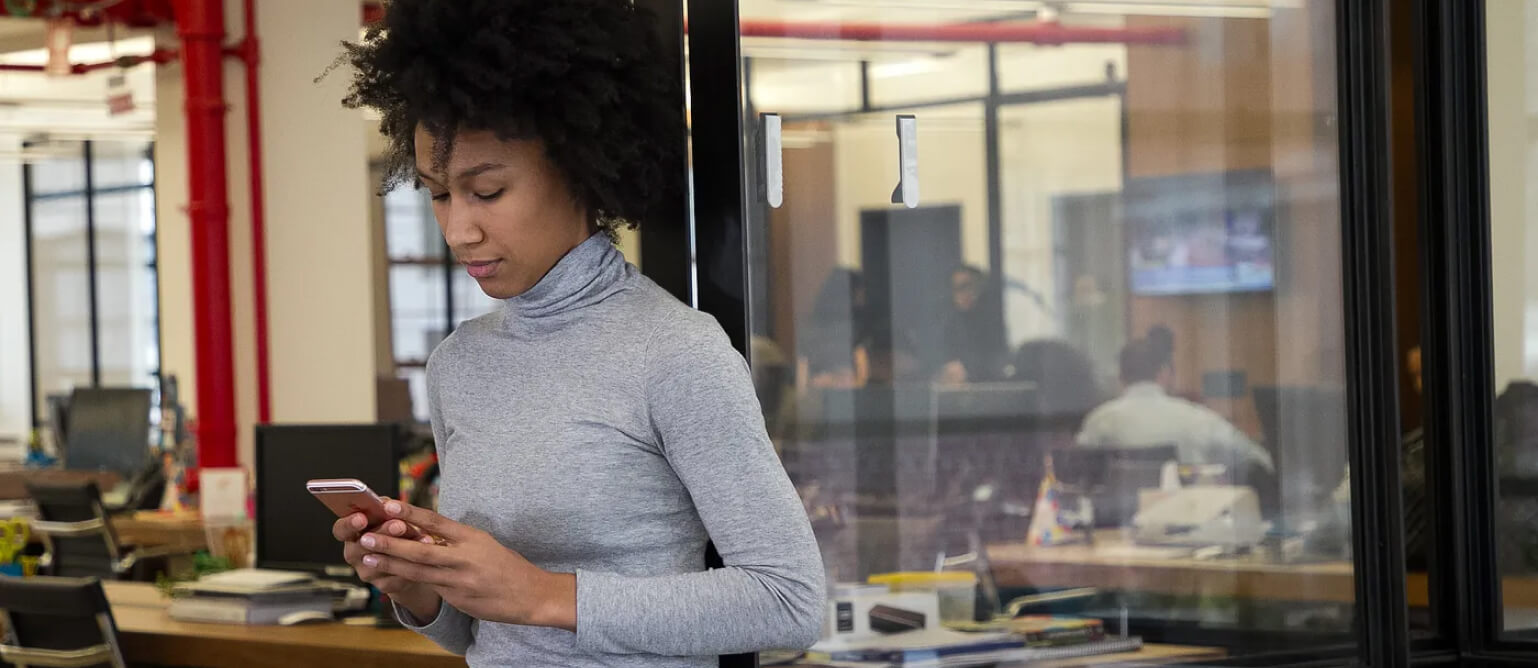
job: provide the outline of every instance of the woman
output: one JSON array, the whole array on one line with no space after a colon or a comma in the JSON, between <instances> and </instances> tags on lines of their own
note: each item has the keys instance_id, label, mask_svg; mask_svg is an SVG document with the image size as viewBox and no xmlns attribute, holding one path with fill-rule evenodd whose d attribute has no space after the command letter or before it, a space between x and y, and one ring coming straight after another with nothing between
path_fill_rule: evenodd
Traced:
<instances>
[{"instance_id":1,"label":"woman","mask_svg":"<svg viewBox=\"0 0 1538 668\"><path fill-rule=\"evenodd\" d=\"M346 105L376 109L391 150L389 186L412 179L428 190L446 244L487 295L505 300L505 308L462 325L434 351L426 371L431 417L442 468L439 514L391 500L386 508L395 518L371 528L357 515L337 521L334 533L359 576L390 595L403 622L477 666L708 666L721 654L810 645L819 635L824 597L823 570L806 515L769 443L746 365L712 318L684 306L628 265L611 243L614 229L645 219L667 191L683 142L676 120L676 74L663 68L645 18L625 0L396 0L384 20L342 56L357 72ZM727 566L705 572L706 540L712 540Z\"/></svg>"}]
</instances>

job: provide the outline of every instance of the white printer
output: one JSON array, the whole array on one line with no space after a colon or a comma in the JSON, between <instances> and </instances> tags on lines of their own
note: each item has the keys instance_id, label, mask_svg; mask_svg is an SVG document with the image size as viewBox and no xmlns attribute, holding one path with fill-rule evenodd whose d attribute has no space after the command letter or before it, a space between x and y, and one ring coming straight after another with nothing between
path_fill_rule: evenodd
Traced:
<instances>
[{"instance_id":1,"label":"white printer","mask_svg":"<svg viewBox=\"0 0 1538 668\"><path fill-rule=\"evenodd\" d=\"M1135 515L1132 521L1134 541L1147 545L1204 547L1217 546L1234 548L1254 546L1262 540L1271 525L1261 519L1258 497L1252 488L1237 486L1195 486L1173 490Z\"/></svg>"}]
</instances>

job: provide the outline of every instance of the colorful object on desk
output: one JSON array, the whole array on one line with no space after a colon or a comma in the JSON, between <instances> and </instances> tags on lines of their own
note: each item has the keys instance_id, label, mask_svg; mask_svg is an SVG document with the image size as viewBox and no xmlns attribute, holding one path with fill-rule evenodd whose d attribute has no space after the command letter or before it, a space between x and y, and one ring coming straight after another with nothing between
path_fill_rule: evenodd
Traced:
<instances>
[{"instance_id":1,"label":"colorful object on desk","mask_svg":"<svg viewBox=\"0 0 1538 668\"><path fill-rule=\"evenodd\" d=\"M26 520L18 518L0 521L0 565L8 566L16 562L26 548L30 538L30 529Z\"/></svg>"},{"instance_id":2,"label":"colorful object on desk","mask_svg":"<svg viewBox=\"0 0 1538 668\"><path fill-rule=\"evenodd\" d=\"M1070 523L1063 521L1063 496L1058 482L1052 470L1049 457L1047 471L1041 483L1027 534L1027 543L1034 546L1053 546L1087 542L1089 536L1084 532L1076 531Z\"/></svg>"}]
</instances>

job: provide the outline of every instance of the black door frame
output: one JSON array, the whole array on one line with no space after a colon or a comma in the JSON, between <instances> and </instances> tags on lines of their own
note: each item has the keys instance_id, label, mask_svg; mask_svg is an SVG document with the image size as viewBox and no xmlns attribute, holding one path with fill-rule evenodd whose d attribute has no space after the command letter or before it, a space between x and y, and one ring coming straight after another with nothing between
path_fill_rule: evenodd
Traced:
<instances>
[{"instance_id":1,"label":"black door frame","mask_svg":"<svg viewBox=\"0 0 1538 668\"><path fill-rule=\"evenodd\" d=\"M1388 47L1387 0L1335 0L1342 251L1349 423L1357 600L1357 651L1315 651L1307 655L1274 656L1270 662L1364 663L1376 666L1407 666L1409 658L1402 520L1399 496L1399 446L1394 314L1393 256L1389 222ZM698 268L697 306L717 317L739 350L745 350L749 331L748 210L744 124L737 2L688 0L694 179L693 199Z\"/></svg>"},{"instance_id":2,"label":"black door frame","mask_svg":"<svg viewBox=\"0 0 1538 668\"><path fill-rule=\"evenodd\" d=\"M1496 557L1498 473L1495 460L1494 408L1495 396L1489 159L1485 0L1413 0L1416 38L1420 44L1416 61L1416 105L1423 276L1422 280L1424 373L1427 405L1439 407L1426 413L1427 456L1434 539L1431 600L1440 610L1436 632L1451 643L1465 662L1480 665L1538 665L1538 642L1503 639L1502 576Z\"/></svg>"}]
</instances>

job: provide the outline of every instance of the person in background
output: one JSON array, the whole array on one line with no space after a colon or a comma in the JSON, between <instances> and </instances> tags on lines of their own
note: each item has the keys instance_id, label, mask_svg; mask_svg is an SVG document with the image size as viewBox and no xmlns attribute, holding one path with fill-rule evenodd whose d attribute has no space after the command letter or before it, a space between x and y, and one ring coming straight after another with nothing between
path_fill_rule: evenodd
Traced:
<instances>
[{"instance_id":1,"label":"person in background","mask_svg":"<svg viewBox=\"0 0 1538 668\"><path fill-rule=\"evenodd\" d=\"M1174 377L1166 345L1155 338L1142 338L1127 344L1120 355L1120 374L1124 389L1122 395L1098 407L1087 416L1076 440L1079 447L1104 447L1131 448L1176 445L1181 464L1224 464L1232 471L1244 471L1253 465L1273 473L1274 464L1268 452L1211 409L1170 395L1168 391Z\"/></svg>"},{"instance_id":2,"label":"person in background","mask_svg":"<svg viewBox=\"0 0 1538 668\"><path fill-rule=\"evenodd\" d=\"M866 291L863 275L857 270L839 267L832 270L820 289L812 309L802 322L798 334L797 386L799 390L814 389L850 389L862 386L868 373L868 348L871 336L868 316Z\"/></svg>"},{"instance_id":3,"label":"person in background","mask_svg":"<svg viewBox=\"0 0 1538 668\"><path fill-rule=\"evenodd\" d=\"M347 44L341 60L355 71L344 105L377 111L388 147L385 188L410 182L427 191L446 245L486 295L504 301L500 309L462 324L431 353L426 372L430 414L441 471L439 512L390 499L385 523L371 527L361 512L339 519L332 528L345 559L363 579L389 595L401 622L478 667L716 667L722 654L808 647L820 637L826 594L825 573L808 517L770 443L747 365L713 317L681 303L630 265L614 245L617 230L649 222L674 195L684 140L676 72L669 71L654 34L654 17L628 0L395 0L358 43ZM712 542L725 566L706 570L706 549Z\"/></svg>"},{"instance_id":4,"label":"person in background","mask_svg":"<svg viewBox=\"0 0 1538 668\"><path fill-rule=\"evenodd\" d=\"M1076 431L1080 428L1086 415L1104 399L1096 379L1096 373L1092 361L1069 342L1058 339L1039 339L1025 342L1018 348L1008 372L1010 381L1029 383L1036 387L1040 405L1050 413L1046 417L1054 423L1069 426Z\"/></svg>"},{"instance_id":5,"label":"person in background","mask_svg":"<svg viewBox=\"0 0 1538 668\"><path fill-rule=\"evenodd\" d=\"M998 299L993 298L991 282L984 270L970 266L962 266L951 274L952 310L944 330L944 359L937 377L940 383L951 384L994 381L1002 378L1008 352L1004 321L997 308Z\"/></svg>"}]
</instances>

